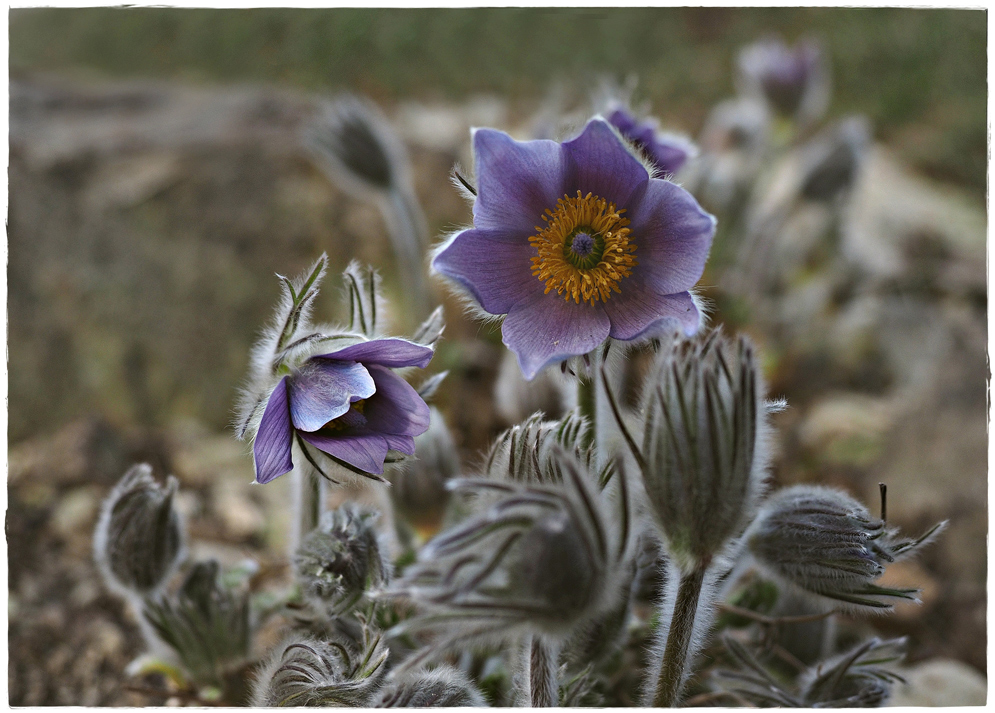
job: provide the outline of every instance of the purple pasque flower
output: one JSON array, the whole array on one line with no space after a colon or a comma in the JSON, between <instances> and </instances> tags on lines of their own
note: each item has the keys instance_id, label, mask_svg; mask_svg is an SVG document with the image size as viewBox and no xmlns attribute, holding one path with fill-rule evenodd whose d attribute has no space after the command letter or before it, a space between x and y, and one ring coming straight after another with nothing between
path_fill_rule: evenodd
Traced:
<instances>
[{"instance_id":1,"label":"purple pasque flower","mask_svg":"<svg viewBox=\"0 0 995 713\"><path fill-rule=\"evenodd\" d=\"M748 90L761 93L775 110L782 115L792 117L807 113L817 113L828 91L821 49L817 43L811 40L800 41L793 47L787 46L780 38L770 37L748 46L741 51L738 60L740 75Z\"/></svg>"},{"instance_id":2,"label":"purple pasque flower","mask_svg":"<svg viewBox=\"0 0 995 713\"><path fill-rule=\"evenodd\" d=\"M689 291L702 274L715 229L715 218L704 212L689 193L670 181L654 178L605 121L592 119L577 138L563 143L546 140L520 142L492 128L475 130L473 142L478 188L473 208L474 227L457 233L440 248L433 260L434 269L466 289L487 313L506 316L502 328L503 342L514 352L525 377L531 380L544 366L592 351L607 339L631 340L651 335L666 326L678 326L691 335L700 325L701 315Z\"/></svg>"},{"instance_id":3,"label":"purple pasque flower","mask_svg":"<svg viewBox=\"0 0 995 713\"><path fill-rule=\"evenodd\" d=\"M686 162L696 154L696 147L689 141L678 136L667 134L659 131L655 122L651 120L639 120L631 112L619 107L611 111L606 118L624 137L633 144L646 160L650 162L659 174L663 176L673 175L683 167Z\"/></svg>"},{"instance_id":4,"label":"purple pasque flower","mask_svg":"<svg viewBox=\"0 0 995 713\"><path fill-rule=\"evenodd\" d=\"M429 408L412 386L392 372L391 368L414 366L425 368L434 353L430 348L401 339L389 338L358 343L331 353L313 356L281 379L269 397L253 445L257 483L266 483L293 469L292 446L296 439L303 450L310 444L347 469L364 474L382 475L388 451L395 450L410 455L414 453L414 437L426 431L429 425Z\"/></svg>"}]
</instances>

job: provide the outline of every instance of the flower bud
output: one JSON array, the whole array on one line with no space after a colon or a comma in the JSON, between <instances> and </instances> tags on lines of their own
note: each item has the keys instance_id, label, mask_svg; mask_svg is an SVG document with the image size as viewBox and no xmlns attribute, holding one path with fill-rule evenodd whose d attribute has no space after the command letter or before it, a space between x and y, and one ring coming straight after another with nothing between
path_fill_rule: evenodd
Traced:
<instances>
[{"instance_id":1,"label":"flower bud","mask_svg":"<svg viewBox=\"0 0 995 713\"><path fill-rule=\"evenodd\" d=\"M780 582L816 597L850 605L854 608L891 609L893 599L915 600L919 590L880 587L873 582L883 574L886 564L911 555L941 530L945 523L939 523L915 541L899 537L896 530L886 528L882 520L872 517L863 505L841 491L816 486L800 485L779 491L768 501L745 535L748 549L766 574Z\"/></svg>"},{"instance_id":2,"label":"flower bud","mask_svg":"<svg viewBox=\"0 0 995 713\"><path fill-rule=\"evenodd\" d=\"M530 485L485 479L457 481L458 487L500 494L484 511L434 538L419 554L419 561L407 569L390 593L395 596L406 596L429 611L395 627L392 634L442 628L446 636L438 637L423 655L417 655L401 665L410 668L433 652L440 653L462 642L527 634L558 644L579 628L611 611L618 598L627 565L629 513L624 479L619 472L621 506L619 517L608 517L601 494L593 490L592 477L563 447L554 446L552 454L554 469L562 475L562 482Z\"/></svg>"},{"instance_id":3,"label":"flower bud","mask_svg":"<svg viewBox=\"0 0 995 713\"><path fill-rule=\"evenodd\" d=\"M840 196L848 194L855 184L870 143L870 129L867 119L861 116L851 116L839 122L805 147L801 156L802 174L800 194L806 199L831 204Z\"/></svg>"},{"instance_id":4,"label":"flower bud","mask_svg":"<svg viewBox=\"0 0 995 713\"><path fill-rule=\"evenodd\" d=\"M451 666L443 665L429 671L419 671L402 676L385 686L380 692L372 706L379 708L399 707L414 708L455 707L486 707L486 703L481 693L463 672Z\"/></svg>"},{"instance_id":5,"label":"flower bud","mask_svg":"<svg viewBox=\"0 0 995 713\"><path fill-rule=\"evenodd\" d=\"M294 568L304 596L312 605L332 616L337 616L351 609L362 597L367 590L386 581L388 564L384 561L378 537L373 525L377 514L358 510L351 505L345 505L335 510L324 513L318 527L306 537L294 558Z\"/></svg>"},{"instance_id":6,"label":"flower bud","mask_svg":"<svg viewBox=\"0 0 995 713\"><path fill-rule=\"evenodd\" d=\"M890 694L894 682L903 680L899 675L881 667L881 664L898 662L904 657L906 640L902 638L883 641L874 637L843 654L808 670L801 678L801 695L804 706L825 708L876 707L883 706Z\"/></svg>"},{"instance_id":7,"label":"flower bud","mask_svg":"<svg viewBox=\"0 0 995 713\"><path fill-rule=\"evenodd\" d=\"M178 484L175 478L169 477L164 488L152 478L152 467L146 464L138 464L128 470L105 501L94 535L95 557L105 579L112 587L144 595L157 591L164 585L182 558L184 531L180 516L173 503Z\"/></svg>"},{"instance_id":8,"label":"flower bud","mask_svg":"<svg viewBox=\"0 0 995 713\"><path fill-rule=\"evenodd\" d=\"M715 331L702 340L678 342L660 353L644 389L645 433L641 450L627 437L642 473L646 494L670 554L682 571L688 572L708 564L745 525L762 476L764 460L758 449L758 434L764 414L762 384L751 344L742 336L732 343Z\"/></svg>"},{"instance_id":9,"label":"flower bud","mask_svg":"<svg viewBox=\"0 0 995 713\"><path fill-rule=\"evenodd\" d=\"M448 481L460 475L461 465L452 436L440 412L431 406L430 426L427 432L415 438L415 457L396 467L390 477L392 485L389 491L395 514L412 529L421 541L425 541L435 534L442 525L451 494L445 485Z\"/></svg>"},{"instance_id":10,"label":"flower bud","mask_svg":"<svg viewBox=\"0 0 995 713\"><path fill-rule=\"evenodd\" d=\"M526 483L540 483L563 482L563 473L558 467L559 459L553 457L553 452L557 447L567 450L586 470L593 470L595 461L595 454L590 442L590 433L587 420L574 409L558 421L545 421L541 412L535 413L527 419L505 431L496 439L489 452L484 465L485 475L490 478ZM603 485L613 472L614 464L610 463L598 473L598 484Z\"/></svg>"},{"instance_id":11,"label":"flower bud","mask_svg":"<svg viewBox=\"0 0 995 713\"><path fill-rule=\"evenodd\" d=\"M880 665L899 661L904 656L905 638L881 641L875 637L864 642L838 657L817 663L801 673L795 686L786 686L782 678L768 671L744 645L731 636L724 636L723 641L727 650L739 665L739 671L717 670L714 676L722 689L759 707L829 708L877 707L885 703L890 694L893 683L904 679Z\"/></svg>"},{"instance_id":12,"label":"flower bud","mask_svg":"<svg viewBox=\"0 0 995 713\"><path fill-rule=\"evenodd\" d=\"M250 612L248 592L231 590L219 581L219 565L215 560L195 564L177 593L169 596L146 599L143 615L160 639L172 648L192 678L199 683L219 683L224 673L243 661L248 656L251 640Z\"/></svg>"},{"instance_id":13,"label":"flower bud","mask_svg":"<svg viewBox=\"0 0 995 713\"><path fill-rule=\"evenodd\" d=\"M258 673L253 690L253 707L369 707L386 671L384 665L389 653L379 636L367 643L363 652L346 640L325 640L295 637L285 641L277 647Z\"/></svg>"}]
</instances>

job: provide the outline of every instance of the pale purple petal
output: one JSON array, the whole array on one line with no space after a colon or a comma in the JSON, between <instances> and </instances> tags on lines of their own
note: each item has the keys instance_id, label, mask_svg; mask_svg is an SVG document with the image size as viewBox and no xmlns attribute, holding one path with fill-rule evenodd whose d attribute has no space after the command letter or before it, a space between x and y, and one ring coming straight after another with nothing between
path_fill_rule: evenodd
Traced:
<instances>
[{"instance_id":1,"label":"pale purple petal","mask_svg":"<svg viewBox=\"0 0 995 713\"><path fill-rule=\"evenodd\" d=\"M343 434L332 437L313 433L300 433L301 437L322 451L351 465L366 473L382 475L386 456L389 449L388 443L381 434L365 432Z\"/></svg>"},{"instance_id":2,"label":"pale purple petal","mask_svg":"<svg viewBox=\"0 0 995 713\"><path fill-rule=\"evenodd\" d=\"M630 299L619 299L623 295L613 295L603 306L611 321L611 329L610 334L612 338L626 341L644 337L656 336L669 329L680 328L688 337L697 332L702 318L688 291L675 294L659 294L650 289L632 290Z\"/></svg>"},{"instance_id":3,"label":"pale purple petal","mask_svg":"<svg viewBox=\"0 0 995 713\"><path fill-rule=\"evenodd\" d=\"M293 469L292 454L292 440L293 436L290 419L287 379L285 376L277 385L268 400L253 443L253 451L255 464L256 482L265 484Z\"/></svg>"},{"instance_id":4,"label":"pale purple petal","mask_svg":"<svg viewBox=\"0 0 995 713\"><path fill-rule=\"evenodd\" d=\"M376 384L376 394L365 402L364 415L367 420L366 429L374 432L407 436L416 436L427 431L430 421L430 410L416 390L402 378L382 367L371 365L369 371Z\"/></svg>"},{"instance_id":5,"label":"pale purple petal","mask_svg":"<svg viewBox=\"0 0 995 713\"><path fill-rule=\"evenodd\" d=\"M600 303L593 306L586 303L577 304L555 294L539 296L514 306L502 325L502 337L504 344L516 354L521 369L526 379L530 380L544 367L570 357L584 354L598 347L608 336L610 325L609 320Z\"/></svg>"},{"instance_id":6,"label":"pale purple petal","mask_svg":"<svg viewBox=\"0 0 995 713\"><path fill-rule=\"evenodd\" d=\"M664 180L652 179L637 205L630 208L630 240L635 243L637 264L631 277L619 283L623 293L638 290L637 284L648 284L658 294L672 294L686 291L695 285L702 275L715 231L716 220L703 210L691 194L675 184Z\"/></svg>"},{"instance_id":7,"label":"pale purple petal","mask_svg":"<svg viewBox=\"0 0 995 713\"><path fill-rule=\"evenodd\" d=\"M506 133L490 129L477 129L472 136L478 194L473 207L475 228L522 232L532 236L546 210L555 208L557 199L563 195L564 156L560 144L547 140L517 142Z\"/></svg>"},{"instance_id":8,"label":"pale purple petal","mask_svg":"<svg viewBox=\"0 0 995 713\"><path fill-rule=\"evenodd\" d=\"M376 364L394 368L413 366L424 368L430 361L434 353L432 349L403 339L395 338L385 338L359 343L328 354L317 355L312 359L331 359L343 361L361 362L365 364Z\"/></svg>"},{"instance_id":9,"label":"pale purple petal","mask_svg":"<svg viewBox=\"0 0 995 713\"><path fill-rule=\"evenodd\" d=\"M467 289L486 311L492 314L506 314L514 304L532 294L544 291L544 283L531 274L532 267L531 258L536 256L537 252L527 239L538 231L533 230L527 234L511 231L470 229L459 233L433 260L433 267L442 274L457 281Z\"/></svg>"},{"instance_id":10,"label":"pale purple petal","mask_svg":"<svg viewBox=\"0 0 995 713\"><path fill-rule=\"evenodd\" d=\"M349 409L350 403L372 396L376 389L374 380L361 363L312 358L307 361L296 374L289 378L290 408L293 425L300 431L316 431L330 421L346 413Z\"/></svg>"},{"instance_id":11,"label":"pale purple petal","mask_svg":"<svg viewBox=\"0 0 995 713\"><path fill-rule=\"evenodd\" d=\"M574 196L578 189L585 196L590 192L613 203L620 209L628 208L630 200L637 197L649 179L649 174L641 162L633 156L605 121L596 119L589 122L579 137L563 144L569 163L568 180L563 190Z\"/></svg>"}]
</instances>

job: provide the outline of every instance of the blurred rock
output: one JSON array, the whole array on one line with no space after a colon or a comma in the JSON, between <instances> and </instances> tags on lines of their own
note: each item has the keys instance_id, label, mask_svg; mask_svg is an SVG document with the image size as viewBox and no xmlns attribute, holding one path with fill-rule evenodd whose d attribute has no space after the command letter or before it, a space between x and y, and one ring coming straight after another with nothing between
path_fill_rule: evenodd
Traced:
<instances>
[{"instance_id":1,"label":"blurred rock","mask_svg":"<svg viewBox=\"0 0 995 713\"><path fill-rule=\"evenodd\" d=\"M986 705L987 685L985 677L974 669L959 661L947 660L931 660L897 671L907 680L907 684L897 683L887 704L892 707L923 706L982 706Z\"/></svg>"}]
</instances>

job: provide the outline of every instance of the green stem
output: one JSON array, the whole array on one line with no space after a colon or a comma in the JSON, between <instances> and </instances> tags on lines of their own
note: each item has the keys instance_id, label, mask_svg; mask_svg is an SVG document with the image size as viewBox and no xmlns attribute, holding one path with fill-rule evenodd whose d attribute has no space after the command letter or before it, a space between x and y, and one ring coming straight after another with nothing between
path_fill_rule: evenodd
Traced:
<instances>
[{"instance_id":1,"label":"green stem","mask_svg":"<svg viewBox=\"0 0 995 713\"><path fill-rule=\"evenodd\" d=\"M657 680L653 702L654 707L676 707L679 701L690 657L691 640L705 572L705 567L698 567L689 574L682 574L678 589L660 670Z\"/></svg>"}]
</instances>

